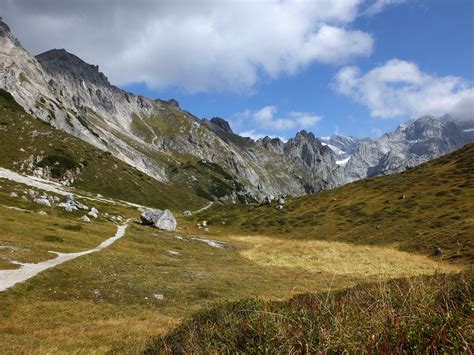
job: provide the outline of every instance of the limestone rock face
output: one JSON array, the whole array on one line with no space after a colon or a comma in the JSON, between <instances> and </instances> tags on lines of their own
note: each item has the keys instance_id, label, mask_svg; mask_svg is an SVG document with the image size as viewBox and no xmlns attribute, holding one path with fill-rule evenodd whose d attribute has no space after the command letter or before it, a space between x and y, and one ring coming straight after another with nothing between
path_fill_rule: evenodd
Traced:
<instances>
[{"instance_id":1,"label":"limestone rock face","mask_svg":"<svg viewBox=\"0 0 474 355\"><path fill-rule=\"evenodd\" d=\"M431 160L460 148L474 139L469 134L474 126L474 118L471 123L458 121L446 115L442 117L425 116L412 120L400 125L395 131L385 134L377 140L368 139L360 141L344 168L344 183L372 176L392 174Z\"/></svg>"}]
</instances>

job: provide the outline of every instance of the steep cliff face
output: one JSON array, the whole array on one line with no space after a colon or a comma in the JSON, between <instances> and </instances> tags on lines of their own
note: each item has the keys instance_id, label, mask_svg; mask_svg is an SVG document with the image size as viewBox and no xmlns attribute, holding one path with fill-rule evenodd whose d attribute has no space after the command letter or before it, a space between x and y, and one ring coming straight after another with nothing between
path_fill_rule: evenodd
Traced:
<instances>
[{"instance_id":1,"label":"steep cliff face","mask_svg":"<svg viewBox=\"0 0 474 355\"><path fill-rule=\"evenodd\" d=\"M240 196L252 196L258 199L265 195L275 195L284 194L299 195L335 186L333 171L338 169L328 149L322 146L316 138L305 133L286 144L266 139L257 142L234 134L228 123L222 119L202 120L181 109L176 101L153 100L126 92L110 84L107 78L96 65L91 65L62 49L49 51L34 57L24 50L11 33L7 25L0 22L0 86L10 92L27 111L52 125L86 141L110 153L159 181L182 184L192 187L210 198L209 191L219 191L218 197L235 199ZM227 179L216 181L212 170L222 170Z\"/></svg>"}]
</instances>

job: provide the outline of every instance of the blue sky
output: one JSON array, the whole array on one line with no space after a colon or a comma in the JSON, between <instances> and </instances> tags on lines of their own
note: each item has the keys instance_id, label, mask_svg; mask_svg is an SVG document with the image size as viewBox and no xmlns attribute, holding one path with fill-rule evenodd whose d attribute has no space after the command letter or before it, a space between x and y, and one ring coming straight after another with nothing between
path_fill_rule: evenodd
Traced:
<instances>
[{"instance_id":1,"label":"blue sky","mask_svg":"<svg viewBox=\"0 0 474 355\"><path fill-rule=\"evenodd\" d=\"M112 83L132 92L154 98L177 98L182 108L202 118L222 117L229 120L234 131L256 137L267 135L291 138L300 128L312 131L318 136L337 134L375 137L396 127L400 122L425 114L441 115L447 112L460 120L473 120L474 103L473 74L473 31L474 6L472 0L195 0L137 0L133 2L118 2L113 0L70 2L59 0L3 0L0 4L0 11L24 46L35 54L54 48L64 48L90 63L98 64Z\"/></svg>"},{"instance_id":2,"label":"blue sky","mask_svg":"<svg viewBox=\"0 0 474 355\"><path fill-rule=\"evenodd\" d=\"M215 116L226 118L238 132L250 132L280 136L288 138L294 135L298 128L280 131L255 127L251 118L238 120L239 114L249 110L257 111L266 106L277 106L279 116L286 117L290 111L308 112L323 118L314 125L305 128L314 132L318 136L327 136L336 133L348 135L377 137L382 132L393 130L401 122L413 118L408 114L387 118L372 118L368 108L331 89L331 82L340 65L315 63L297 74L273 80L268 78L254 88L251 93L228 93L210 92L191 94L180 88L168 88L164 90L155 90L147 88L145 84L123 85L125 89L151 97L168 98L176 98L182 107L200 117L211 118ZM372 34L375 38L374 51L368 58L357 58L349 62L355 64L364 70L368 70L393 58L414 62L422 71L439 76L455 75L473 83L473 2L469 0L427 0L425 1L410 1L385 8L378 14L358 18L351 26Z\"/></svg>"}]
</instances>

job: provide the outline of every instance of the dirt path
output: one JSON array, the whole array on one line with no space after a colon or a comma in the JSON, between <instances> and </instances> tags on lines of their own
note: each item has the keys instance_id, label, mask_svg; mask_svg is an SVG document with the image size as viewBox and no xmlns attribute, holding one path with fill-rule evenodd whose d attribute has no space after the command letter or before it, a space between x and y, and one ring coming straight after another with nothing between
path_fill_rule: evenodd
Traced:
<instances>
[{"instance_id":1,"label":"dirt path","mask_svg":"<svg viewBox=\"0 0 474 355\"><path fill-rule=\"evenodd\" d=\"M71 253L62 253L50 251L58 256L53 259L38 263L27 263L13 262L22 266L18 269L14 270L0 270L0 293L17 284L25 281L33 277L39 273L50 268L52 268L65 262L79 257L85 255L97 252L108 247L116 241L125 235L128 224L117 227L116 234L103 242L95 248L81 252Z\"/></svg>"},{"instance_id":2,"label":"dirt path","mask_svg":"<svg viewBox=\"0 0 474 355\"><path fill-rule=\"evenodd\" d=\"M208 209L212 206L214 202L209 202L208 205L207 205L204 207L198 210L193 212L193 214L197 214L202 212Z\"/></svg>"},{"instance_id":3,"label":"dirt path","mask_svg":"<svg viewBox=\"0 0 474 355\"><path fill-rule=\"evenodd\" d=\"M109 199L101 197L91 197L83 195L77 193L73 187L67 187L55 182L50 181L31 176L23 175L10 170L5 168L0 168L0 179L5 179L16 182L20 183L45 191L58 194L59 195L65 196L69 194L73 194L80 198L85 199L92 201L97 201L113 205L118 204L139 209L140 208L147 208L147 207L137 204L122 200L116 201Z\"/></svg>"}]
</instances>

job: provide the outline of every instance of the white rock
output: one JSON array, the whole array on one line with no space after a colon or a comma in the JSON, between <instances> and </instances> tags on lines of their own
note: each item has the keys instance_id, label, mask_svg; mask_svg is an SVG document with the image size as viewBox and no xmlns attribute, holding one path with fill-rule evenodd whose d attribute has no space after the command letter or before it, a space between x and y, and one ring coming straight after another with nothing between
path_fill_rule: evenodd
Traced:
<instances>
[{"instance_id":1,"label":"white rock","mask_svg":"<svg viewBox=\"0 0 474 355\"><path fill-rule=\"evenodd\" d=\"M81 217L80 220L86 223L90 223L92 221L85 215Z\"/></svg>"},{"instance_id":2,"label":"white rock","mask_svg":"<svg viewBox=\"0 0 474 355\"><path fill-rule=\"evenodd\" d=\"M50 207L51 206L50 201L46 198L47 199L43 198L38 198L34 200L35 203L41 205Z\"/></svg>"},{"instance_id":3,"label":"white rock","mask_svg":"<svg viewBox=\"0 0 474 355\"><path fill-rule=\"evenodd\" d=\"M177 226L177 222L172 213L168 210L164 210L164 211L156 209L157 210L150 210L146 211L141 214L141 220L142 224L147 225L153 226L153 227L168 231L175 231Z\"/></svg>"}]
</instances>

